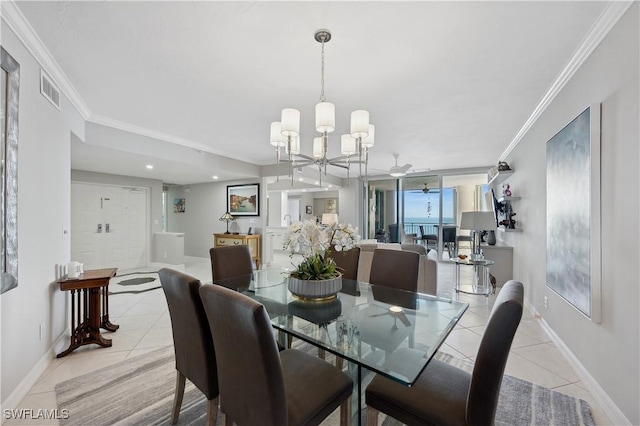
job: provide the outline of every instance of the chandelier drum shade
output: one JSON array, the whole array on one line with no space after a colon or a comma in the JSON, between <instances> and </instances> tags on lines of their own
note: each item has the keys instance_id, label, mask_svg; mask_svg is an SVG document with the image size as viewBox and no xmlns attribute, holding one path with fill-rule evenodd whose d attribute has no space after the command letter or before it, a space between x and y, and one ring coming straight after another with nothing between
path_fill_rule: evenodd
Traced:
<instances>
[{"instance_id":1,"label":"chandelier drum shade","mask_svg":"<svg viewBox=\"0 0 640 426\"><path fill-rule=\"evenodd\" d=\"M293 169L308 166L317 166L320 174L320 185L322 178L322 171L326 175L328 165L346 169L348 179L351 164L360 164L359 177L367 181L368 165L368 150L374 146L374 127L369 121L369 112L362 110L352 111L350 133L342 135L340 141L341 155L334 158L328 158L329 133L334 132L336 128L335 117L335 104L326 101L324 90L324 46L331 38L331 31L324 29L315 31L314 37L321 45L321 84L320 101L315 108L315 127L320 136L312 139L312 157L301 153L300 120L300 111L292 108L286 108L282 110L280 121L271 123L270 144L275 147L277 163L289 163L289 173L293 181ZM284 147L286 157L282 158L281 151ZM361 168L364 164L364 174Z\"/></svg>"}]
</instances>

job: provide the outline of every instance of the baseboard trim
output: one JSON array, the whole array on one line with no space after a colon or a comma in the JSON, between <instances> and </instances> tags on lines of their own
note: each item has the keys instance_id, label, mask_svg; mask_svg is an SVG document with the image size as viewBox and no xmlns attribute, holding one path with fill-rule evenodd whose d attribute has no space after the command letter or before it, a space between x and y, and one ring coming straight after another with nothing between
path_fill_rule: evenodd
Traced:
<instances>
[{"instance_id":1,"label":"baseboard trim","mask_svg":"<svg viewBox=\"0 0 640 426\"><path fill-rule=\"evenodd\" d=\"M50 364L51 360L67 346L69 337L71 333L71 329L67 328L56 340L31 370L2 404L1 411L16 409L18 405L37 381ZM2 416L2 423L5 422L4 416Z\"/></svg>"},{"instance_id":2,"label":"baseboard trim","mask_svg":"<svg viewBox=\"0 0 640 426\"><path fill-rule=\"evenodd\" d=\"M524 301L527 308L534 313L534 317L539 320L543 330L573 368L578 376L612 423L616 425L631 425L631 423L606 392L593 377L584 366L560 338L528 300Z\"/></svg>"}]
</instances>

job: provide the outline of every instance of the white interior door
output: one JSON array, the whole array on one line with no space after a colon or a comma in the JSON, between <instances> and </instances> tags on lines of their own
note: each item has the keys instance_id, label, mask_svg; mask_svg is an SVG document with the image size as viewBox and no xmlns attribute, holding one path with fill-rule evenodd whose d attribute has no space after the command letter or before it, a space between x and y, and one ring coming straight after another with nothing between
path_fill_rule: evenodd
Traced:
<instances>
[{"instance_id":1,"label":"white interior door","mask_svg":"<svg viewBox=\"0 0 640 426\"><path fill-rule=\"evenodd\" d=\"M122 270L146 267L147 241L146 237L147 195L146 189L139 189L72 183L72 201L71 250L72 260L76 260L85 264L85 269L96 269L110 267L115 267Z\"/></svg>"},{"instance_id":2,"label":"white interior door","mask_svg":"<svg viewBox=\"0 0 640 426\"><path fill-rule=\"evenodd\" d=\"M86 269L98 269L103 267L102 238L104 232L102 218L101 197L98 187L91 185L71 184L71 260L83 263Z\"/></svg>"}]
</instances>

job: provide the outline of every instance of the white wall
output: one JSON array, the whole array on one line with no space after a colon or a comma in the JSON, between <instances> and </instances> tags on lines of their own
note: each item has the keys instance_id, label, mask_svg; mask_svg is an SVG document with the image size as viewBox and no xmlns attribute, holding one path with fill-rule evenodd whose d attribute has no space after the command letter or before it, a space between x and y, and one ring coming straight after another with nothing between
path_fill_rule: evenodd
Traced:
<instances>
[{"instance_id":1,"label":"white wall","mask_svg":"<svg viewBox=\"0 0 640 426\"><path fill-rule=\"evenodd\" d=\"M527 297L551 327L632 424L640 424L639 317L639 209L639 149L640 139L638 126L639 108L639 7L636 1L557 97L506 160L515 171L509 181L522 199L518 204L518 219L525 230L521 233L502 234L503 239L514 247L514 276L525 284ZM602 256L602 322L598 324L589 321L546 287L546 157L546 142L588 106L599 101L602 105L601 168ZM548 296L548 309L543 308L543 299Z\"/></svg>"},{"instance_id":2,"label":"white wall","mask_svg":"<svg viewBox=\"0 0 640 426\"><path fill-rule=\"evenodd\" d=\"M314 197L314 193L310 192L305 192L300 194L300 214L302 221L313 219L315 220L315 218L317 215L313 207ZM306 214L306 206L312 206L312 214Z\"/></svg>"},{"instance_id":3,"label":"white wall","mask_svg":"<svg viewBox=\"0 0 640 426\"><path fill-rule=\"evenodd\" d=\"M40 66L3 21L1 28L2 45L20 65L20 79L18 165L18 287L0 296L1 316L0 352L2 361L0 395L3 407L16 402L32 383L26 383L30 379L35 380L50 361L52 345L70 325L67 313L67 294L61 292L55 281L55 264L68 264L70 253L70 239L68 234L63 236L63 229L70 230L70 145L72 130L80 139L84 138L84 122L65 97L61 95L61 110L56 110L39 92ZM40 324L44 324L44 334L42 340L38 337Z\"/></svg>"},{"instance_id":4,"label":"white wall","mask_svg":"<svg viewBox=\"0 0 640 426\"><path fill-rule=\"evenodd\" d=\"M282 226L282 218L284 214L282 212L282 197L287 194L280 191L273 191L268 193L268 222L266 226Z\"/></svg>"},{"instance_id":5,"label":"white wall","mask_svg":"<svg viewBox=\"0 0 640 426\"><path fill-rule=\"evenodd\" d=\"M363 239L366 238L362 233L364 230L361 218L361 202L364 198L364 193L362 183L358 178L352 178L354 179L349 179L348 184L339 189L339 206L340 212L339 219L340 223L349 223L353 226L358 228Z\"/></svg>"},{"instance_id":6,"label":"white wall","mask_svg":"<svg viewBox=\"0 0 640 426\"><path fill-rule=\"evenodd\" d=\"M209 250L213 245L213 234L226 232L226 223L218 220L226 211L227 185L252 184L259 182L258 178L249 180L195 184L187 186L173 186L169 188L168 199L169 203L167 227L169 232L185 232L185 256L209 257ZM237 217L236 221L240 227L241 233L246 233L251 225L254 234L262 234L266 221L266 190L262 184L259 210L261 215L257 217ZM174 198L185 198L185 213L174 213L172 206Z\"/></svg>"}]
</instances>

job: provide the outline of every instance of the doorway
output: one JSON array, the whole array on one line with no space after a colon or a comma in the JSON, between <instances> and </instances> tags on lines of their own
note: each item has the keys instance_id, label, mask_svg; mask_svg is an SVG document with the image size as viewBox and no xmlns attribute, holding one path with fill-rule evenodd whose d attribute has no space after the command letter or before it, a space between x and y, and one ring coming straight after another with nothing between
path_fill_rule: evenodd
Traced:
<instances>
[{"instance_id":1,"label":"doorway","mask_svg":"<svg viewBox=\"0 0 640 426\"><path fill-rule=\"evenodd\" d=\"M300 197L289 197L287 203L289 220L287 226L294 222L297 222L301 220L300 207Z\"/></svg>"},{"instance_id":2,"label":"doorway","mask_svg":"<svg viewBox=\"0 0 640 426\"><path fill-rule=\"evenodd\" d=\"M124 270L147 266L147 214L148 192L147 188L137 188L108 186L80 183L71 183L71 259L83 263L86 270L113 267Z\"/></svg>"}]
</instances>

